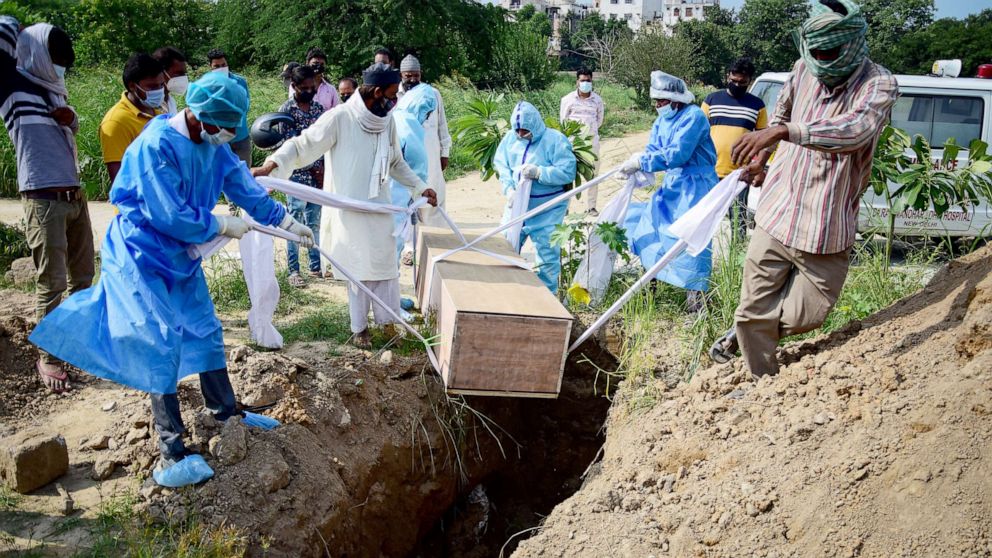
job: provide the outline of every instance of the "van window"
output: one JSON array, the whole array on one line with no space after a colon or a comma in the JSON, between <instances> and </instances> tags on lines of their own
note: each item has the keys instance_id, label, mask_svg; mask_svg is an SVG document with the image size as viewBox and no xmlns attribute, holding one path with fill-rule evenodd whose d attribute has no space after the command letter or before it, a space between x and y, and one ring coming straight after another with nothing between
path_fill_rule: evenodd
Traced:
<instances>
[{"instance_id":1,"label":"van window","mask_svg":"<svg viewBox=\"0 0 992 558\"><path fill-rule=\"evenodd\" d=\"M982 138L982 129L984 110L984 100L978 97L912 94L908 94L900 97L892 108L892 126L902 129L912 136L918 134L926 138L934 148L941 148L952 136L958 145L967 147L973 139Z\"/></svg>"},{"instance_id":2,"label":"van window","mask_svg":"<svg viewBox=\"0 0 992 558\"><path fill-rule=\"evenodd\" d=\"M758 81L753 86L749 92L762 99L765 104L769 117L773 113L779 93L784 84L768 81Z\"/></svg>"}]
</instances>

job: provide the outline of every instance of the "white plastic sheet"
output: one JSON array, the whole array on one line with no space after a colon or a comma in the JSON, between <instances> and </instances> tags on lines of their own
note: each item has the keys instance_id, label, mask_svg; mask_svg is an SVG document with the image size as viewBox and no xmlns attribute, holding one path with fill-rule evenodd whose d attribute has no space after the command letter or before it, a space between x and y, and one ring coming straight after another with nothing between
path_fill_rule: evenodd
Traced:
<instances>
[{"instance_id":1,"label":"white plastic sheet","mask_svg":"<svg viewBox=\"0 0 992 558\"><path fill-rule=\"evenodd\" d=\"M510 208L510 219L514 220L527 212L532 184L532 180L524 178L517 183ZM520 240L523 226L523 219L504 231L504 235L509 242L512 248L519 253L521 246Z\"/></svg>"},{"instance_id":2,"label":"white plastic sheet","mask_svg":"<svg viewBox=\"0 0 992 558\"><path fill-rule=\"evenodd\" d=\"M245 235L240 241L240 250L243 270L251 303L251 308L248 313L248 321L251 339L259 345L267 348L276 349L283 347L283 339L272 323L280 295L279 287L275 274L273 240L271 236L253 231Z\"/></svg>"},{"instance_id":3,"label":"white plastic sheet","mask_svg":"<svg viewBox=\"0 0 992 558\"><path fill-rule=\"evenodd\" d=\"M617 253L610 249L594 230L589 240L586 252L574 276L573 283L587 292L594 303L600 301L608 286L614 269ZM624 222L633 192L637 188L655 184L655 178L653 173L636 172L628 178L624 187L605 207L597 220L597 225L605 223L615 223L622 227Z\"/></svg>"}]
</instances>

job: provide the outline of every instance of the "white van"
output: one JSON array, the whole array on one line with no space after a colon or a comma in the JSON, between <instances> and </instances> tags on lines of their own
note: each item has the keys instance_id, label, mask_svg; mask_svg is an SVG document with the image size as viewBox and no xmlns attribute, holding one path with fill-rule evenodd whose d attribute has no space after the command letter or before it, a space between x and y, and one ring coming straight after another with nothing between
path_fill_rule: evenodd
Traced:
<instances>
[{"instance_id":1,"label":"white van","mask_svg":"<svg viewBox=\"0 0 992 558\"><path fill-rule=\"evenodd\" d=\"M944 142L953 137L958 145L967 147L976 137L992 145L992 79L896 75L900 96L893 107L891 125L907 132L911 137L917 134L923 135L932 145L934 158L940 159ZM981 237L992 237L992 209L986 202L964 209L953 205L939 220L932 209L925 211L910 208L895 217L895 233L900 236ZM888 211L884 197L875 195L870 186L861 201L858 226L859 232L882 231L886 230ZM750 92L763 100L771 117L780 91L789 73L764 73L755 80ZM963 148L958 161L967 162L968 152ZM758 199L753 190L749 202L749 209L755 209L752 200Z\"/></svg>"}]
</instances>

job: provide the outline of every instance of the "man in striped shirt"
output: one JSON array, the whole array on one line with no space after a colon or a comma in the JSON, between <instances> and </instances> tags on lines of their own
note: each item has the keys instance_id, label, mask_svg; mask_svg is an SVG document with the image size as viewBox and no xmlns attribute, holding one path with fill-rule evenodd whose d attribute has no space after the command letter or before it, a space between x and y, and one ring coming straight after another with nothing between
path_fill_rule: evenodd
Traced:
<instances>
[{"instance_id":1,"label":"man in striped shirt","mask_svg":"<svg viewBox=\"0 0 992 558\"><path fill-rule=\"evenodd\" d=\"M706 97L701 107L709 120L711 131L711 136L717 151L716 173L721 180L739 167L732 161L732 147L746 133L767 128L768 122L767 111L763 100L747 91L755 72L755 66L747 57L736 60L728 69L726 89L713 92ZM748 189L741 192L728 215L739 238L746 238L746 214Z\"/></svg>"},{"instance_id":2,"label":"man in striped shirt","mask_svg":"<svg viewBox=\"0 0 992 558\"><path fill-rule=\"evenodd\" d=\"M756 216L756 228L747 253L740 304L736 312L736 328L715 343L710 354L718 362L729 360L739 346L753 376L778 373L775 351L780 338L810 331L820 326L838 298L848 271L850 249L854 242L860 198L867 187L877 138L889 119L897 94L897 82L889 71L868 59L865 41L866 24L854 0L821 0L822 5L814 4L812 15L794 35L802 56L783 87L768 129L747 134L733 147L734 163L746 165L754 185L764 184ZM764 166L776 144L779 148L765 179Z\"/></svg>"}]
</instances>

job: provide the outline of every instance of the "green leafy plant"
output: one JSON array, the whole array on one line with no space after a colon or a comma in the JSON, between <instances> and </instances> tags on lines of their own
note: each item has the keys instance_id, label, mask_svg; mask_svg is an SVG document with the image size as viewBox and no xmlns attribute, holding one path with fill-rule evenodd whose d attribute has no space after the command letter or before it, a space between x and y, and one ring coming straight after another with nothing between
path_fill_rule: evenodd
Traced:
<instances>
[{"instance_id":1,"label":"green leafy plant","mask_svg":"<svg viewBox=\"0 0 992 558\"><path fill-rule=\"evenodd\" d=\"M509 129L509 124L506 118L499 116L498 112L504 96L500 94L490 92L476 96L467 103L465 107L466 114L456 119L452 124L454 134L462 149L467 150L478 163L481 170L483 180L488 180L495 174L494 159L499 144L505 134Z\"/></svg>"},{"instance_id":2,"label":"green leafy plant","mask_svg":"<svg viewBox=\"0 0 992 558\"><path fill-rule=\"evenodd\" d=\"M869 181L876 195L884 196L887 204L887 228L886 261L890 261L896 216L909 208L926 210L932 207L938 219L952 207L958 206L967 211L981 200L992 200L992 157L987 152L988 144L976 138L968 147L968 160L962 164L957 160L963 148L952 137L944 143L942 156L934 159L932 145L921 135L916 135L911 139L905 131L888 126L880 134Z\"/></svg>"},{"instance_id":3,"label":"green leafy plant","mask_svg":"<svg viewBox=\"0 0 992 558\"><path fill-rule=\"evenodd\" d=\"M589 220L582 214L567 215L563 223L556 226L550 237L552 246L559 247L561 256L561 274L559 279L560 293L572 292L569 288L572 284L576 273L588 250L589 241L593 234L597 235L610 250L620 255L626 264L632 259L628 249L628 242L625 229L617 223L611 222L597 223ZM588 304L588 300L577 301Z\"/></svg>"},{"instance_id":4,"label":"green leafy plant","mask_svg":"<svg viewBox=\"0 0 992 558\"><path fill-rule=\"evenodd\" d=\"M25 232L20 228L3 223L0 223L0 273L6 271L14 260L23 257L30 255L30 250L27 244Z\"/></svg>"},{"instance_id":5,"label":"green leafy plant","mask_svg":"<svg viewBox=\"0 0 992 558\"><path fill-rule=\"evenodd\" d=\"M576 176L573 186L578 187L584 182L596 177L596 163L598 156L593 150L591 134L586 133L584 126L580 123L573 121L560 122L552 118L548 118L544 121L548 127L562 132L570 141L576 160Z\"/></svg>"}]
</instances>

